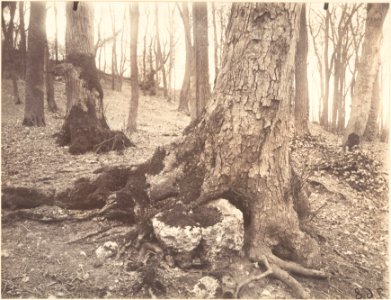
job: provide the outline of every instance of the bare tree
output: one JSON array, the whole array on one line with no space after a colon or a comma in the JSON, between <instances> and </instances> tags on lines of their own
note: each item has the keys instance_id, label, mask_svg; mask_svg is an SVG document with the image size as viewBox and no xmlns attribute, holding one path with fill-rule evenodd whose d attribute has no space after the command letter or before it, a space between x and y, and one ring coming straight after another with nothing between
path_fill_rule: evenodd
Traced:
<instances>
[{"instance_id":1,"label":"bare tree","mask_svg":"<svg viewBox=\"0 0 391 300\"><path fill-rule=\"evenodd\" d=\"M137 116L138 112L139 92L138 74L137 55L138 26L139 20L139 10L138 3L137 2L130 4L131 33L131 38L130 42L131 54L131 88L132 92L130 102L130 108L128 118L127 130L130 132L133 132L137 130Z\"/></svg>"},{"instance_id":2,"label":"bare tree","mask_svg":"<svg viewBox=\"0 0 391 300\"><path fill-rule=\"evenodd\" d=\"M362 47L362 53L360 58L360 62L358 66L356 86L354 90L352 101L352 108L348 124L344 133L343 144L350 147L360 144L368 120L374 84L379 67L379 51L381 40L383 23L389 8L389 4L377 4L367 4L367 14L364 39Z\"/></svg>"},{"instance_id":3,"label":"bare tree","mask_svg":"<svg viewBox=\"0 0 391 300\"><path fill-rule=\"evenodd\" d=\"M31 2L30 13L30 19L28 39L28 46L26 72L25 109L23 123L26 126L45 126L44 109L44 63L45 49L46 33L45 29L46 21L46 2Z\"/></svg>"},{"instance_id":4,"label":"bare tree","mask_svg":"<svg viewBox=\"0 0 391 300\"><path fill-rule=\"evenodd\" d=\"M55 72L65 77L68 109L67 115L61 130L57 135L57 143L61 146L69 145L69 152L73 154L80 154L90 151L94 151L98 153L113 150L123 150L124 148L132 145L128 138L121 132L115 131L111 131L107 123L104 113L103 98L104 98L102 86L100 85L98 73L95 63L95 56L93 40L93 10L89 2L80 2L77 10L73 10L73 2L67 2L66 5L66 62L55 67Z\"/></svg>"},{"instance_id":5,"label":"bare tree","mask_svg":"<svg viewBox=\"0 0 391 300\"><path fill-rule=\"evenodd\" d=\"M21 104L17 83L18 77L17 73L20 66L18 64L20 61L15 57L14 36L14 19L16 8L16 2L2 2L2 29L4 38L3 43L3 48L4 50L2 58L2 73L4 77L5 72L12 80L15 104ZM4 12L5 8L8 8L10 13L10 19L7 27L4 18ZM23 70L26 62L22 59L22 68Z\"/></svg>"},{"instance_id":6,"label":"bare tree","mask_svg":"<svg viewBox=\"0 0 391 300\"><path fill-rule=\"evenodd\" d=\"M165 65L165 60L163 57L159 32L160 28L159 27L159 18L158 9L158 5L156 2L155 7L155 18L156 38L156 72L161 69L163 82L163 94L166 99L168 99L167 82L166 72Z\"/></svg>"},{"instance_id":7,"label":"bare tree","mask_svg":"<svg viewBox=\"0 0 391 300\"><path fill-rule=\"evenodd\" d=\"M190 113L192 120L198 119L201 115L210 96L209 71L208 46L208 29L207 6L207 2L192 2L193 12L193 36L194 42L195 64L195 90L196 90L194 103L190 102Z\"/></svg>"}]
</instances>

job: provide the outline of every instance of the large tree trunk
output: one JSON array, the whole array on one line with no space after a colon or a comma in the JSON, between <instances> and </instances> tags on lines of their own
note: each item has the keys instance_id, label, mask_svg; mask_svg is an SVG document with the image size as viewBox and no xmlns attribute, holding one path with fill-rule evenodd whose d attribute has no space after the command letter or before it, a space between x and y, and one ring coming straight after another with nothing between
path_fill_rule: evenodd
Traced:
<instances>
[{"instance_id":1,"label":"large tree trunk","mask_svg":"<svg viewBox=\"0 0 391 300\"><path fill-rule=\"evenodd\" d=\"M375 141L378 136L379 132L378 119L381 99L380 98L380 81L379 70L378 70L375 81L373 87L371 101L371 105L368 120L364 134L365 139L369 141Z\"/></svg>"},{"instance_id":2,"label":"large tree trunk","mask_svg":"<svg viewBox=\"0 0 391 300\"><path fill-rule=\"evenodd\" d=\"M350 148L361 143L361 140L365 130L369 115L374 84L379 67L379 56L381 41L383 23L389 8L389 4L373 3L375 4L367 4L367 17L361 56L359 66L358 64L357 78L352 99L352 107L349 121L344 133L343 144Z\"/></svg>"},{"instance_id":3,"label":"large tree trunk","mask_svg":"<svg viewBox=\"0 0 391 300\"><path fill-rule=\"evenodd\" d=\"M95 61L93 38L93 11L88 2L83 2L79 3L77 11L73 10L73 2L66 2L66 9L67 22L66 31L66 63L56 66L55 71L58 75L62 75L65 77L68 106L68 112L64 123L61 130L57 135L57 143L62 146L69 145L69 152L73 154L80 154L90 151L94 151L98 153L113 150L122 150L132 144L122 132L111 131L107 123L104 115L103 96L103 91L99 81L98 72L96 68Z\"/></svg>"},{"instance_id":4,"label":"large tree trunk","mask_svg":"<svg viewBox=\"0 0 391 300\"><path fill-rule=\"evenodd\" d=\"M193 36L194 42L195 64L195 101L190 103L190 113L192 121L198 119L202 114L205 108L207 102L210 96L209 71L208 46L208 29L207 6L207 2L193 2Z\"/></svg>"},{"instance_id":5,"label":"large tree trunk","mask_svg":"<svg viewBox=\"0 0 391 300\"><path fill-rule=\"evenodd\" d=\"M294 110L295 118L295 131L297 135L304 135L309 133L308 127L309 109L309 99L308 88L307 67L308 43L308 37L306 23L306 8L304 4L300 16L300 22L299 35L295 60L295 112Z\"/></svg>"},{"instance_id":6,"label":"large tree trunk","mask_svg":"<svg viewBox=\"0 0 391 300\"><path fill-rule=\"evenodd\" d=\"M44 109L44 63L45 49L46 33L45 29L46 23L46 2L32 2L30 10L30 21L28 39L28 43L26 79L25 108L23 124L27 126L45 126Z\"/></svg>"},{"instance_id":7,"label":"large tree trunk","mask_svg":"<svg viewBox=\"0 0 391 300\"><path fill-rule=\"evenodd\" d=\"M137 52L138 29L139 17L139 11L138 2L130 5L131 30L130 50L131 60L131 91L130 108L128 118L127 130L130 132L133 132L137 130L137 118L138 110L139 92L138 75Z\"/></svg>"},{"instance_id":8,"label":"large tree trunk","mask_svg":"<svg viewBox=\"0 0 391 300\"><path fill-rule=\"evenodd\" d=\"M191 79L194 79L195 67L194 62L194 51L191 40L191 30L190 17L189 10L187 2L182 2L182 10L178 7L183 23L184 27L185 37L185 45L186 57L185 72L181 90L179 100L178 112L179 110L188 114L189 112L189 103L195 100L190 100L193 94L196 94L191 92Z\"/></svg>"}]
</instances>

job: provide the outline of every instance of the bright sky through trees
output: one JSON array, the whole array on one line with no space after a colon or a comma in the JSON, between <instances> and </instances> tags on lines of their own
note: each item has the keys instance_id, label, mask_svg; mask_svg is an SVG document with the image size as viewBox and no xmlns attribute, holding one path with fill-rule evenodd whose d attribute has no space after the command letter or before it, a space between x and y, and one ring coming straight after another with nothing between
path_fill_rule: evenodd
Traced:
<instances>
[{"instance_id":1,"label":"bright sky through trees","mask_svg":"<svg viewBox=\"0 0 391 300\"><path fill-rule=\"evenodd\" d=\"M173 88L180 89L182 82L184 73L185 53L185 41L183 24L174 2L158 2L159 16L159 23L161 44L168 47L169 31L169 9L174 10L175 52L175 59L173 73ZM97 24L102 15L101 35L103 39L112 35L112 31L110 13L110 8L114 10L116 30L125 30L127 37L126 77L130 77L130 51L129 47L130 35L129 2L93 2L95 14L95 42L97 39ZM382 97L383 113L384 119L390 116L390 102L391 92L390 87L387 83L391 81L391 58L390 54L391 44L391 35L387 34L391 29L391 17L388 13L384 25L384 30L383 45L381 50L382 64ZM320 94L319 85L319 74L311 38L309 37L308 69L310 104L310 120L314 121L318 121L318 115ZM149 45L150 38L155 36L154 14L155 2L140 2L140 22L138 39L139 41L138 51L141 62L144 35L147 24L147 19L146 14L149 14L149 21L147 43ZM65 29L66 25L65 16L65 2L56 2L58 13L57 19L58 23L58 39L60 49L64 49L65 43ZM214 77L214 64L213 33L211 9L211 5L208 6L209 40L209 59L210 67L209 69L211 86L213 87ZM54 2L47 2L47 34L49 42L53 45L55 33L55 27ZM106 44L106 72L110 72L111 68L111 43ZM321 14L323 11L323 3L313 3L306 8L318 9ZM350 112L350 105L351 101L349 93L346 98L346 115L348 116ZM230 4L217 2L215 7L224 7L228 15ZM329 108L332 104L333 87L331 77L330 84ZM25 21L27 25L29 21L29 5L26 1ZM117 55L120 55L120 33L117 37ZM124 11L126 14L126 23L123 28ZM103 67L103 51L101 57L101 64ZM16 21L18 23L18 14L15 15ZM218 25L218 37L220 34L220 29ZM5 16L7 22L7 17L7 13ZM331 108L329 111L331 117Z\"/></svg>"}]
</instances>

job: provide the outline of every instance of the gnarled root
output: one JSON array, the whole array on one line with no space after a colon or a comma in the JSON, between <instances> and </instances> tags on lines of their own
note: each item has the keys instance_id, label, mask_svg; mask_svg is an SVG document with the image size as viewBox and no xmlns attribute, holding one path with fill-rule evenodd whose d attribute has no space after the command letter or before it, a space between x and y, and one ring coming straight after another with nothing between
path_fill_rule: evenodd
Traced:
<instances>
[{"instance_id":1,"label":"gnarled root","mask_svg":"<svg viewBox=\"0 0 391 300\"><path fill-rule=\"evenodd\" d=\"M262 258L262 262L263 262L267 269L266 271L259 275L255 276L243 281L240 283L238 285L235 292L235 298L239 298L239 294L241 289L243 286L248 284L253 281L259 280L273 273L273 271L268 262L268 261L264 255Z\"/></svg>"}]
</instances>

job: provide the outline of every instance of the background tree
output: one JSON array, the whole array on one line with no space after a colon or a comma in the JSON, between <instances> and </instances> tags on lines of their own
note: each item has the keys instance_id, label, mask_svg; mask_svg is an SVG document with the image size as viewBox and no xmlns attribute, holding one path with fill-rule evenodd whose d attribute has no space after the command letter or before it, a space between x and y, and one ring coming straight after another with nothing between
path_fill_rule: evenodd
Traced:
<instances>
[{"instance_id":1,"label":"background tree","mask_svg":"<svg viewBox=\"0 0 391 300\"><path fill-rule=\"evenodd\" d=\"M365 31L360 62L358 66L357 77L352 102L352 107L349 121L344 133L343 144L350 147L361 143L361 139L364 133L368 118L370 109L374 83L379 69L379 52L381 41L383 23L389 8L389 4L377 4L367 4L367 16L365 24Z\"/></svg>"},{"instance_id":2,"label":"background tree","mask_svg":"<svg viewBox=\"0 0 391 300\"><path fill-rule=\"evenodd\" d=\"M306 22L306 7L307 6L303 5L300 15L299 35L297 45L295 60L295 109L294 113L295 117L295 131L297 135L304 135L309 133L308 127L309 109L308 81L307 76L307 67L308 45L308 38Z\"/></svg>"},{"instance_id":3,"label":"background tree","mask_svg":"<svg viewBox=\"0 0 391 300\"><path fill-rule=\"evenodd\" d=\"M28 45L26 71L25 107L23 125L28 126L45 126L44 109L44 61L46 37L46 2L31 2L30 13L30 19L28 39Z\"/></svg>"},{"instance_id":4,"label":"background tree","mask_svg":"<svg viewBox=\"0 0 391 300\"><path fill-rule=\"evenodd\" d=\"M26 36L24 18L25 11L24 10L24 1L19 1L19 21L20 41L19 48L21 61L22 65L22 78L25 79L26 71L26 55L27 51L26 46Z\"/></svg>"},{"instance_id":5,"label":"background tree","mask_svg":"<svg viewBox=\"0 0 391 300\"><path fill-rule=\"evenodd\" d=\"M139 91L138 75L137 54L138 33L139 13L139 7L137 2L130 4L131 33L130 47L131 55L131 91L130 108L128 118L127 130L130 132L133 132L137 130L137 115L138 111Z\"/></svg>"},{"instance_id":6,"label":"background tree","mask_svg":"<svg viewBox=\"0 0 391 300\"><path fill-rule=\"evenodd\" d=\"M104 114L103 97L103 90L99 81L98 71L95 64L95 51L93 41L93 12L92 8L88 2L80 2L77 10L73 10L73 2L66 2L66 15L67 19L66 32L66 62L55 67L55 73L65 76L68 111L65 121L60 131L57 135L57 143L61 146L69 145L69 152L73 154L81 154L88 151L103 152L113 150L122 150L132 144L122 132L111 131L108 125Z\"/></svg>"},{"instance_id":7,"label":"background tree","mask_svg":"<svg viewBox=\"0 0 391 300\"><path fill-rule=\"evenodd\" d=\"M45 75L46 97L49 111L54 112L58 111L58 108L54 97L54 84L53 63L50 57L50 54L48 42L46 40L45 47L45 59L44 63L45 67Z\"/></svg>"},{"instance_id":8,"label":"background tree","mask_svg":"<svg viewBox=\"0 0 391 300\"><path fill-rule=\"evenodd\" d=\"M191 30L190 15L188 6L188 2L182 2L182 10L177 3L178 10L180 14L184 26L185 40L185 50L186 54L185 71L181 91L180 93L178 110L189 114L189 101L195 102L195 100L189 100L193 97L195 97L195 89L194 92L192 88L195 84L195 70L194 53L194 49L192 43L191 34Z\"/></svg>"},{"instance_id":9,"label":"background tree","mask_svg":"<svg viewBox=\"0 0 391 300\"><path fill-rule=\"evenodd\" d=\"M198 119L201 115L210 96L209 71L208 46L208 27L207 6L207 2L193 2L192 6L193 8L193 36L194 42L195 64L195 101L190 103L190 111L191 119L194 120Z\"/></svg>"},{"instance_id":10,"label":"background tree","mask_svg":"<svg viewBox=\"0 0 391 300\"><path fill-rule=\"evenodd\" d=\"M371 104L368 120L364 133L364 136L366 140L370 141L374 141L377 139L379 132L378 120L380 111L380 104L381 100L380 91L380 67L377 73L375 81L373 87L372 91Z\"/></svg>"},{"instance_id":11,"label":"background tree","mask_svg":"<svg viewBox=\"0 0 391 300\"><path fill-rule=\"evenodd\" d=\"M157 71L161 70L163 82L163 94L164 98L168 99L167 82L165 63L166 59L163 58L163 56L161 44L159 30L160 32L159 23L159 19L158 6L156 2L155 7L155 18L156 38L156 71Z\"/></svg>"},{"instance_id":12,"label":"background tree","mask_svg":"<svg viewBox=\"0 0 391 300\"><path fill-rule=\"evenodd\" d=\"M2 44L4 51L2 57L2 76L8 77L12 80L14 96L15 100L15 104L21 104L18 88L17 79L18 81L18 70L20 67L24 68L26 62L22 59L19 60L16 55L14 44L14 20L16 8L16 2L7 2L3 1L2 4L2 29L4 40L2 40ZM6 25L4 17L5 9L9 9L10 17L8 24ZM21 62L22 66L19 65Z\"/></svg>"}]
</instances>

